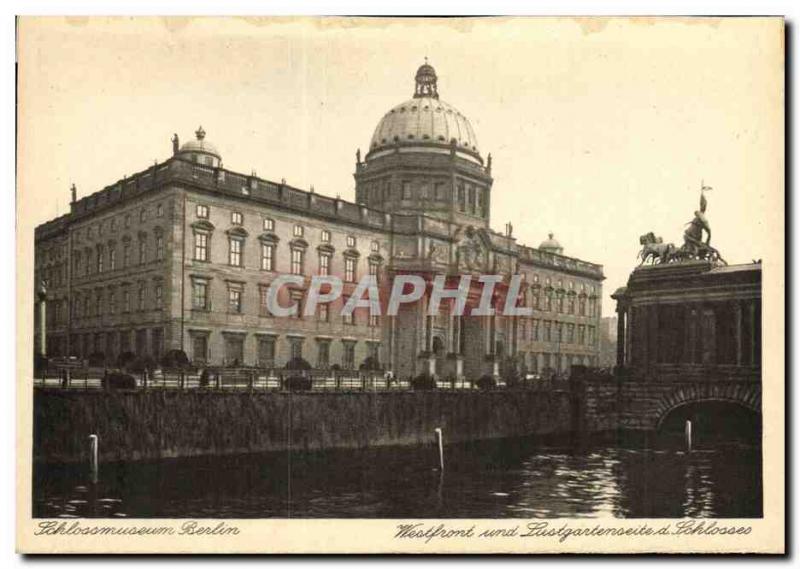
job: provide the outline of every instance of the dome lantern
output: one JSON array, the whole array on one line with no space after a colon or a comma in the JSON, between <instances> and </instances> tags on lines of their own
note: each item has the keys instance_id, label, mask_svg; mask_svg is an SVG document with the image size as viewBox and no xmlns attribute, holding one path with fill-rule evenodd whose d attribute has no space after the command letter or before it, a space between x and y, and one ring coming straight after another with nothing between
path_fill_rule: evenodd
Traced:
<instances>
[{"instance_id":1,"label":"dome lantern","mask_svg":"<svg viewBox=\"0 0 800 569\"><path fill-rule=\"evenodd\" d=\"M428 97L438 99L437 78L434 68L427 63L427 57L425 57L425 63L417 69L415 77L415 89L414 98L419 98Z\"/></svg>"},{"instance_id":2,"label":"dome lantern","mask_svg":"<svg viewBox=\"0 0 800 569\"><path fill-rule=\"evenodd\" d=\"M173 137L173 146L175 154L196 163L214 167L220 167L221 163L221 156L216 147L205 139L206 133L201 125L195 132L196 140L190 140L184 144L177 150L174 149L179 145L177 134Z\"/></svg>"},{"instance_id":3,"label":"dome lantern","mask_svg":"<svg viewBox=\"0 0 800 569\"><path fill-rule=\"evenodd\" d=\"M559 242L554 238L554 235L551 231L548 235L548 239L542 242L539 247L540 250L550 253L554 253L559 255L563 255L563 248Z\"/></svg>"}]
</instances>

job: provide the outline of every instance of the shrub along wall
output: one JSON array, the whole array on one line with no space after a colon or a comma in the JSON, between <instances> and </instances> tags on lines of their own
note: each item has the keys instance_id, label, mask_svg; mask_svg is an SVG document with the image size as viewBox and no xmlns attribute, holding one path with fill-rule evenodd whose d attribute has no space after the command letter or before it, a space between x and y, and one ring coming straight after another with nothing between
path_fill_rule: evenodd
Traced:
<instances>
[{"instance_id":1,"label":"shrub along wall","mask_svg":"<svg viewBox=\"0 0 800 569\"><path fill-rule=\"evenodd\" d=\"M442 427L447 442L569 432L571 422L570 398L567 392L541 392L521 390L335 393L226 393L197 390L187 391L83 391L36 390L34 396L34 459L58 462L86 460L89 434L99 435L101 460L131 460L273 451L292 449L303 450L431 443L435 427Z\"/></svg>"}]
</instances>

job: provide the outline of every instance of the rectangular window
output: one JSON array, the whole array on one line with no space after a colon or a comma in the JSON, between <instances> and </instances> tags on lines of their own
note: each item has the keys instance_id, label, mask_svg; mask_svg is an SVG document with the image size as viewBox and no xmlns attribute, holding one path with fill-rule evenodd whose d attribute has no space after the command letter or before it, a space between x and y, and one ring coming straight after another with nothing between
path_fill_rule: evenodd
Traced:
<instances>
[{"instance_id":1,"label":"rectangular window","mask_svg":"<svg viewBox=\"0 0 800 569\"><path fill-rule=\"evenodd\" d=\"M345 257L345 282L356 282L356 259L352 257Z\"/></svg>"},{"instance_id":2,"label":"rectangular window","mask_svg":"<svg viewBox=\"0 0 800 569\"><path fill-rule=\"evenodd\" d=\"M346 239L346 243L347 247L352 248L356 247L356 239L353 235L348 235Z\"/></svg>"},{"instance_id":3,"label":"rectangular window","mask_svg":"<svg viewBox=\"0 0 800 569\"><path fill-rule=\"evenodd\" d=\"M142 222L146 221L147 216L147 212L144 208L140 210L140 222Z\"/></svg>"},{"instance_id":4,"label":"rectangular window","mask_svg":"<svg viewBox=\"0 0 800 569\"><path fill-rule=\"evenodd\" d=\"M380 249L380 243L377 241L372 241L371 244L370 249L372 253L379 253Z\"/></svg>"},{"instance_id":5,"label":"rectangular window","mask_svg":"<svg viewBox=\"0 0 800 569\"><path fill-rule=\"evenodd\" d=\"M322 322L329 322L329 304L324 303L318 305L318 320Z\"/></svg>"},{"instance_id":6,"label":"rectangular window","mask_svg":"<svg viewBox=\"0 0 800 569\"><path fill-rule=\"evenodd\" d=\"M238 286L229 286L229 312L236 313L242 313L242 287Z\"/></svg>"},{"instance_id":7,"label":"rectangular window","mask_svg":"<svg viewBox=\"0 0 800 569\"><path fill-rule=\"evenodd\" d=\"M566 342L569 343L574 343L575 337L575 328L574 324L571 323L567 325L567 337Z\"/></svg>"},{"instance_id":8,"label":"rectangular window","mask_svg":"<svg viewBox=\"0 0 800 569\"><path fill-rule=\"evenodd\" d=\"M272 368L275 364L275 338L270 336L265 337L260 337L258 341L258 365L261 367Z\"/></svg>"},{"instance_id":9,"label":"rectangular window","mask_svg":"<svg viewBox=\"0 0 800 569\"><path fill-rule=\"evenodd\" d=\"M145 306L145 287L144 283L139 283L137 297L137 310L144 310Z\"/></svg>"},{"instance_id":10,"label":"rectangular window","mask_svg":"<svg viewBox=\"0 0 800 569\"><path fill-rule=\"evenodd\" d=\"M244 337L241 335L224 334L225 342L225 363L231 365L243 365L244 361Z\"/></svg>"},{"instance_id":11,"label":"rectangular window","mask_svg":"<svg viewBox=\"0 0 800 569\"><path fill-rule=\"evenodd\" d=\"M464 212L466 211L466 201L464 184L459 182L457 189L458 207L459 211Z\"/></svg>"},{"instance_id":12,"label":"rectangular window","mask_svg":"<svg viewBox=\"0 0 800 569\"><path fill-rule=\"evenodd\" d=\"M303 338L290 338L290 353L291 359L299 359L303 357Z\"/></svg>"},{"instance_id":13,"label":"rectangular window","mask_svg":"<svg viewBox=\"0 0 800 569\"><path fill-rule=\"evenodd\" d=\"M322 230L321 235L321 241L324 243L330 243L331 239L331 234L329 230Z\"/></svg>"},{"instance_id":14,"label":"rectangular window","mask_svg":"<svg viewBox=\"0 0 800 569\"><path fill-rule=\"evenodd\" d=\"M123 312L127 313L128 311L129 313L131 309L130 292L128 288L126 288L123 292Z\"/></svg>"},{"instance_id":15,"label":"rectangular window","mask_svg":"<svg viewBox=\"0 0 800 569\"><path fill-rule=\"evenodd\" d=\"M162 235L157 235L155 245L156 243L156 260L163 260L164 254L164 240Z\"/></svg>"},{"instance_id":16,"label":"rectangular window","mask_svg":"<svg viewBox=\"0 0 800 569\"><path fill-rule=\"evenodd\" d=\"M342 314L342 318L343 324L348 325L355 325L355 311L353 311L348 314ZM343 299L343 304L346 304L347 299Z\"/></svg>"},{"instance_id":17,"label":"rectangular window","mask_svg":"<svg viewBox=\"0 0 800 569\"><path fill-rule=\"evenodd\" d=\"M293 228L293 236L296 237L303 237L304 233L304 227L301 225L296 224Z\"/></svg>"},{"instance_id":18,"label":"rectangular window","mask_svg":"<svg viewBox=\"0 0 800 569\"><path fill-rule=\"evenodd\" d=\"M156 207L156 217L163 217L163 205L159 203Z\"/></svg>"},{"instance_id":19,"label":"rectangular window","mask_svg":"<svg viewBox=\"0 0 800 569\"><path fill-rule=\"evenodd\" d=\"M263 230L271 232L274 231L274 220L270 218L264 218L263 223Z\"/></svg>"},{"instance_id":20,"label":"rectangular window","mask_svg":"<svg viewBox=\"0 0 800 569\"><path fill-rule=\"evenodd\" d=\"M154 298L155 308L161 309L163 305L163 285L160 283L156 283L154 287Z\"/></svg>"},{"instance_id":21,"label":"rectangular window","mask_svg":"<svg viewBox=\"0 0 800 569\"><path fill-rule=\"evenodd\" d=\"M208 206L200 204L198 204L196 208L196 214L198 218L203 219L208 219L209 217L209 210Z\"/></svg>"},{"instance_id":22,"label":"rectangular window","mask_svg":"<svg viewBox=\"0 0 800 569\"><path fill-rule=\"evenodd\" d=\"M129 245L125 245L123 248L123 267L129 267L131 264L131 249Z\"/></svg>"},{"instance_id":23,"label":"rectangular window","mask_svg":"<svg viewBox=\"0 0 800 569\"><path fill-rule=\"evenodd\" d=\"M379 325L379 317L380 316L371 314L369 317L369 326L372 327L378 327Z\"/></svg>"},{"instance_id":24,"label":"rectangular window","mask_svg":"<svg viewBox=\"0 0 800 569\"><path fill-rule=\"evenodd\" d=\"M113 289L109 290L109 313L113 315L114 314L115 314L117 309L116 302L116 295L115 291Z\"/></svg>"},{"instance_id":25,"label":"rectangular window","mask_svg":"<svg viewBox=\"0 0 800 569\"><path fill-rule=\"evenodd\" d=\"M231 237L229 240L229 265L234 266L242 266L242 258L243 240L240 238Z\"/></svg>"},{"instance_id":26,"label":"rectangular window","mask_svg":"<svg viewBox=\"0 0 800 569\"><path fill-rule=\"evenodd\" d=\"M402 191L402 200L408 200L412 199L411 194L411 185L410 181L402 181L401 187Z\"/></svg>"},{"instance_id":27,"label":"rectangular window","mask_svg":"<svg viewBox=\"0 0 800 569\"><path fill-rule=\"evenodd\" d=\"M96 295L96 315L98 316L102 316L103 312L103 293L99 290Z\"/></svg>"},{"instance_id":28,"label":"rectangular window","mask_svg":"<svg viewBox=\"0 0 800 569\"><path fill-rule=\"evenodd\" d=\"M330 364L330 341L318 341L318 348L317 367L320 369L327 369Z\"/></svg>"},{"instance_id":29,"label":"rectangular window","mask_svg":"<svg viewBox=\"0 0 800 569\"><path fill-rule=\"evenodd\" d=\"M145 264L147 259L147 252L146 241L143 239L139 241L139 264Z\"/></svg>"},{"instance_id":30,"label":"rectangular window","mask_svg":"<svg viewBox=\"0 0 800 569\"><path fill-rule=\"evenodd\" d=\"M436 182L434 185L434 192L436 200L441 201L445 199L444 190L444 183L440 182Z\"/></svg>"},{"instance_id":31,"label":"rectangular window","mask_svg":"<svg viewBox=\"0 0 800 569\"><path fill-rule=\"evenodd\" d=\"M342 365L343 369L354 369L355 365L355 342L343 342L343 346Z\"/></svg>"},{"instance_id":32,"label":"rectangular window","mask_svg":"<svg viewBox=\"0 0 800 569\"><path fill-rule=\"evenodd\" d=\"M467 200L470 214L475 214L475 190L473 186L468 186L468 195Z\"/></svg>"},{"instance_id":33,"label":"rectangular window","mask_svg":"<svg viewBox=\"0 0 800 569\"><path fill-rule=\"evenodd\" d=\"M113 246L109 250L109 270L113 270L112 271L116 269L116 250Z\"/></svg>"},{"instance_id":34,"label":"rectangular window","mask_svg":"<svg viewBox=\"0 0 800 569\"><path fill-rule=\"evenodd\" d=\"M379 271L380 265L379 263L374 261L370 261L369 264L369 275L375 277L375 281L379 283Z\"/></svg>"},{"instance_id":35,"label":"rectangular window","mask_svg":"<svg viewBox=\"0 0 800 569\"><path fill-rule=\"evenodd\" d=\"M235 211L231 213L231 223L235 225L241 225L243 222L243 216L241 212L237 212Z\"/></svg>"},{"instance_id":36,"label":"rectangular window","mask_svg":"<svg viewBox=\"0 0 800 569\"><path fill-rule=\"evenodd\" d=\"M274 245L270 243L261 243L261 270L274 271Z\"/></svg>"},{"instance_id":37,"label":"rectangular window","mask_svg":"<svg viewBox=\"0 0 800 569\"><path fill-rule=\"evenodd\" d=\"M326 276L330 274L330 265L331 255L326 253L320 253L319 258L319 275Z\"/></svg>"},{"instance_id":38,"label":"rectangular window","mask_svg":"<svg viewBox=\"0 0 800 569\"><path fill-rule=\"evenodd\" d=\"M194 309L205 310L209 308L208 303L208 282L201 280L194 280L192 286L192 305Z\"/></svg>"},{"instance_id":39,"label":"rectangular window","mask_svg":"<svg viewBox=\"0 0 800 569\"><path fill-rule=\"evenodd\" d=\"M304 256L304 251L301 249L295 249L297 248L291 250L291 274L299 275L303 274Z\"/></svg>"},{"instance_id":40,"label":"rectangular window","mask_svg":"<svg viewBox=\"0 0 800 569\"><path fill-rule=\"evenodd\" d=\"M194 260L201 261L208 261L208 235L204 233L194 233Z\"/></svg>"}]
</instances>

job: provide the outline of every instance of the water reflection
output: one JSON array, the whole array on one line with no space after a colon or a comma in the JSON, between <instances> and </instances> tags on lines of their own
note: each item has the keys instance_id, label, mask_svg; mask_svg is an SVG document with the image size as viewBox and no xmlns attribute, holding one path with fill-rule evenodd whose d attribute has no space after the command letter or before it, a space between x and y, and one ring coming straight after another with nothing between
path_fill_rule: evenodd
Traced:
<instances>
[{"instance_id":1,"label":"water reflection","mask_svg":"<svg viewBox=\"0 0 800 569\"><path fill-rule=\"evenodd\" d=\"M375 517L401 518L410 517L760 517L761 509L760 451L752 446L732 445L686 453L677 449L643 449L546 447L532 441L475 442L465 446L446 447L446 472L435 470L438 460L434 447L373 449L302 454L277 454L102 465L98 485L89 484L86 467L38 465L34 470L34 515L38 517Z\"/></svg>"}]
</instances>

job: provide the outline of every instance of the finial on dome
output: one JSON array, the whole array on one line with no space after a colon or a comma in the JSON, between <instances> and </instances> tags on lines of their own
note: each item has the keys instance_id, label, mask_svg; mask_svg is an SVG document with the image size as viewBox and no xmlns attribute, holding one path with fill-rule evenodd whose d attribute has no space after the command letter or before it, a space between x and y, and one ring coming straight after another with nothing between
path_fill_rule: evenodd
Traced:
<instances>
[{"instance_id":1,"label":"finial on dome","mask_svg":"<svg viewBox=\"0 0 800 569\"><path fill-rule=\"evenodd\" d=\"M437 77L434 68L428 62L427 56L425 56L425 63L418 68L415 77L415 89L414 98L430 97L437 99L439 98L437 87Z\"/></svg>"},{"instance_id":2,"label":"finial on dome","mask_svg":"<svg viewBox=\"0 0 800 569\"><path fill-rule=\"evenodd\" d=\"M199 126L198 130L196 131L195 132L197 139L198 140L202 141L204 138L206 134L202 126Z\"/></svg>"}]
</instances>

